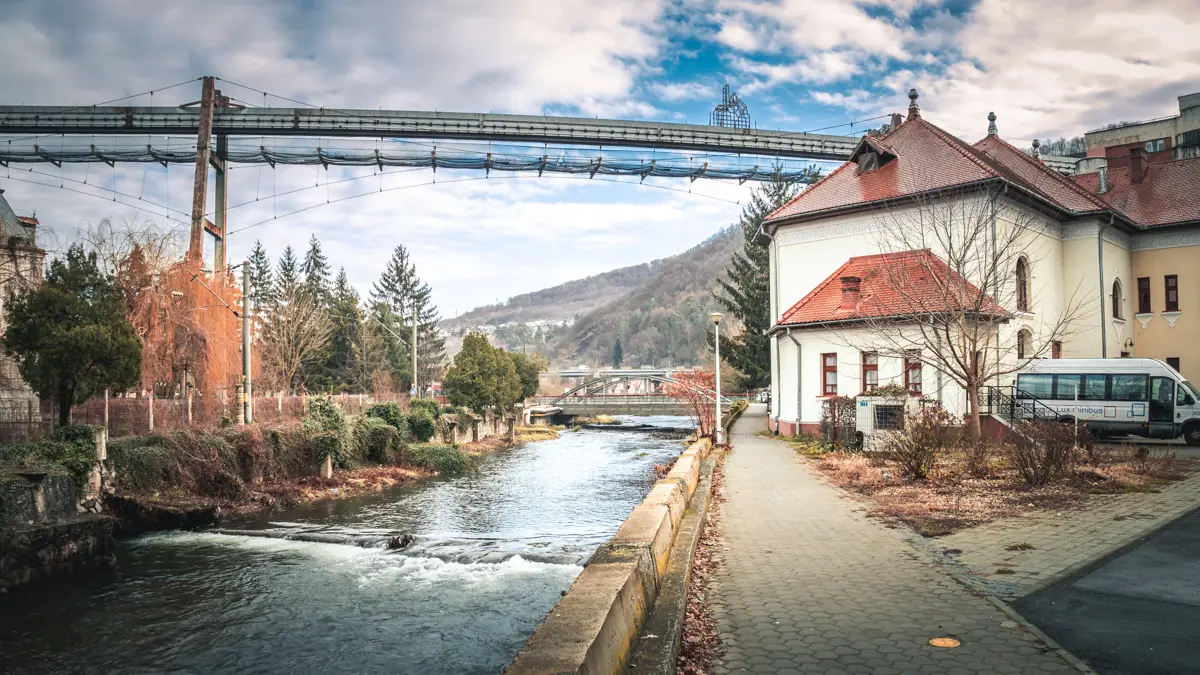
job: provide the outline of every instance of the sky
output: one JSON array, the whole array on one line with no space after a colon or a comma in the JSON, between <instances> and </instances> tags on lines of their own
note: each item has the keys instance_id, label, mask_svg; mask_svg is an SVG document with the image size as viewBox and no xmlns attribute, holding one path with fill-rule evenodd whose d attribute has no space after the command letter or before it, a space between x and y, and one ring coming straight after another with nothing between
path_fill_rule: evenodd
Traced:
<instances>
[{"instance_id":1,"label":"sky","mask_svg":"<svg viewBox=\"0 0 1200 675\"><path fill-rule=\"evenodd\" d=\"M1032 140L1078 135L1109 122L1155 118L1177 112L1176 96L1200 91L1200 3L1195 0L950 0L559 0L347 2L5 0L0 36L0 105L90 105L155 89L120 105L175 105L199 98L199 75L216 75L223 93L252 105L292 106L276 96L328 107L543 114L705 123L726 82L743 98L757 127L854 135L881 122L847 124L905 110L909 88L918 89L924 118L971 142L986 134L988 112L996 111L1001 136L1022 147ZM419 171L378 176L370 169L244 166L231 170L229 258L242 260L257 238L274 257L289 243L301 254L315 233L331 261L365 294L398 243L408 247L444 316L566 281L679 253L736 221L750 186L706 180L646 179L645 184ZM102 218L152 220L161 227L177 227L190 208L191 166L98 165L58 167L43 165L0 168L0 188L18 213L37 213L46 249L60 250Z\"/></svg>"}]
</instances>

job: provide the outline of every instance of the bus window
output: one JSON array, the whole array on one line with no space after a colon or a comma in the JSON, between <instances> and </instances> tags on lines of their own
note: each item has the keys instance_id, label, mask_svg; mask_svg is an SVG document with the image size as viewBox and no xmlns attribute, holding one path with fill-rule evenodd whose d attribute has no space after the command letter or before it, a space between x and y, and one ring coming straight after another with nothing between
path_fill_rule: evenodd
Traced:
<instances>
[{"instance_id":1,"label":"bus window","mask_svg":"<svg viewBox=\"0 0 1200 675\"><path fill-rule=\"evenodd\" d=\"M1018 385L1017 398L1047 399L1052 398L1052 389L1053 375L1045 374L1021 374L1018 378Z\"/></svg>"},{"instance_id":2,"label":"bus window","mask_svg":"<svg viewBox=\"0 0 1200 675\"><path fill-rule=\"evenodd\" d=\"M1083 376L1084 380L1083 387L1080 394L1080 399L1087 400L1107 400L1107 375L1089 374Z\"/></svg>"},{"instance_id":3,"label":"bus window","mask_svg":"<svg viewBox=\"0 0 1200 675\"><path fill-rule=\"evenodd\" d=\"M1111 400L1118 401L1147 401L1148 375L1111 375Z\"/></svg>"},{"instance_id":4,"label":"bus window","mask_svg":"<svg viewBox=\"0 0 1200 675\"><path fill-rule=\"evenodd\" d=\"M1058 375L1055 384L1055 398L1061 400L1074 400L1077 396L1081 399L1084 398L1082 389L1080 389L1081 375Z\"/></svg>"}]
</instances>

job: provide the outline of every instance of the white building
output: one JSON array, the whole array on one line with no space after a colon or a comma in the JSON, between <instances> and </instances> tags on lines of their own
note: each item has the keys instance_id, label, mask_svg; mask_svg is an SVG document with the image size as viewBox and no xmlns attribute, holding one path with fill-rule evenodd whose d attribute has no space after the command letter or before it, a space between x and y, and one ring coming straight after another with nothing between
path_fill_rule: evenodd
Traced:
<instances>
[{"instance_id":1,"label":"white building","mask_svg":"<svg viewBox=\"0 0 1200 675\"><path fill-rule=\"evenodd\" d=\"M855 396L877 385L895 383L940 402L957 415L968 411L967 395L943 365L952 349L933 349L930 340L910 339L910 349L901 349L902 338L922 329L914 315L935 316L973 304L992 327L993 335L974 356L1013 369L1031 358L1133 356L1133 298L1146 280L1132 277L1139 260L1166 250L1200 251L1200 199L1158 190L1155 199L1169 202L1171 218L1150 220L1164 213L1157 201L1122 208L1128 189L1060 175L1029 154L1001 140L991 114L987 136L971 146L921 118L916 92L911 90L908 117L883 136L865 136L848 161L771 215L764 224L759 239L769 243L771 260L772 426L783 433L817 432L826 396ZM1190 270L1166 270L1168 288L1197 286ZM1145 168L1136 150L1130 158L1139 183L1159 175ZM1185 331L1171 331L1178 336L1155 350L1190 349ZM1186 170L1189 185L1200 176L1200 160L1187 159L1175 175ZM992 383L1005 385L1012 377L1000 373ZM1181 322L1176 311L1161 321ZM1170 359L1174 354L1135 354ZM1200 365L1184 363L1184 372Z\"/></svg>"}]
</instances>

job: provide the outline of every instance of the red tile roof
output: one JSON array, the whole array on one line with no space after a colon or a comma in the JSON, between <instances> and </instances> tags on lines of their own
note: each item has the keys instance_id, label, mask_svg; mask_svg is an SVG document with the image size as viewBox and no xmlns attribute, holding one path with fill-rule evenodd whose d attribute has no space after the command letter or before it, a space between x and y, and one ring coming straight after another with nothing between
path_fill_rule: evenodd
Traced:
<instances>
[{"instance_id":1,"label":"red tile roof","mask_svg":"<svg viewBox=\"0 0 1200 675\"><path fill-rule=\"evenodd\" d=\"M30 225L37 226L39 222L36 217L17 216L18 220L26 225Z\"/></svg>"},{"instance_id":2,"label":"red tile roof","mask_svg":"<svg viewBox=\"0 0 1200 675\"><path fill-rule=\"evenodd\" d=\"M897 158L884 163L876 170L860 174L855 163L847 162L768 216L768 222L882 201L940 189L997 179L1003 180L1043 199L1065 211L1074 213L1104 211L1108 206L1044 164L995 136L989 136L972 146L923 119L911 118L885 136L863 142L891 150Z\"/></svg>"},{"instance_id":3,"label":"red tile roof","mask_svg":"<svg viewBox=\"0 0 1200 675\"><path fill-rule=\"evenodd\" d=\"M1006 317L1010 314L997 305L991 297L983 296L976 286L964 279L928 249L853 257L782 315L777 325L799 325L881 318L969 309L977 306L984 315ZM860 278L860 301L855 309L842 309L843 295L841 280L844 276Z\"/></svg>"},{"instance_id":4,"label":"red tile roof","mask_svg":"<svg viewBox=\"0 0 1200 675\"><path fill-rule=\"evenodd\" d=\"M1188 158L1169 162L1146 164L1143 182L1136 184L1131 182L1131 167L1110 168L1106 171L1110 190L1099 195L1099 173L1078 175L1071 178L1076 185L1092 194L1143 227L1154 227L1200 220L1200 158Z\"/></svg>"},{"instance_id":5,"label":"red tile roof","mask_svg":"<svg viewBox=\"0 0 1200 675\"><path fill-rule=\"evenodd\" d=\"M1022 186L1052 202L1064 210L1078 213L1108 210L1109 206L1039 160L995 136L988 136L974 144L975 148L1006 168L1019 179Z\"/></svg>"}]
</instances>

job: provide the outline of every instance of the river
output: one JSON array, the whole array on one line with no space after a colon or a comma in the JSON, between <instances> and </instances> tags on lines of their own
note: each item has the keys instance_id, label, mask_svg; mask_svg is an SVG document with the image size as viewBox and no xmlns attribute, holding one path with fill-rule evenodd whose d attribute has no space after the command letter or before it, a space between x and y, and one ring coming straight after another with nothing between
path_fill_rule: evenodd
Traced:
<instances>
[{"instance_id":1,"label":"river","mask_svg":"<svg viewBox=\"0 0 1200 675\"><path fill-rule=\"evenodd\" d=\"M681 452L679 440L644 433L583 430L486 456L476 474L459 478L427 480L365 497L322 502L224 526L234 533L192 532L157 533L119 542L115 570L77 575L16 589L0 599L0 662L4 673L458 673L495 673L501 671L582 569L581 563L611 535L656 480L652 467ZM387 551L382 543L399 532L415 535L414 543L402 552ZM682 418L632 418L635 422L684 427Z\"/></svg>"}]
</instances>

